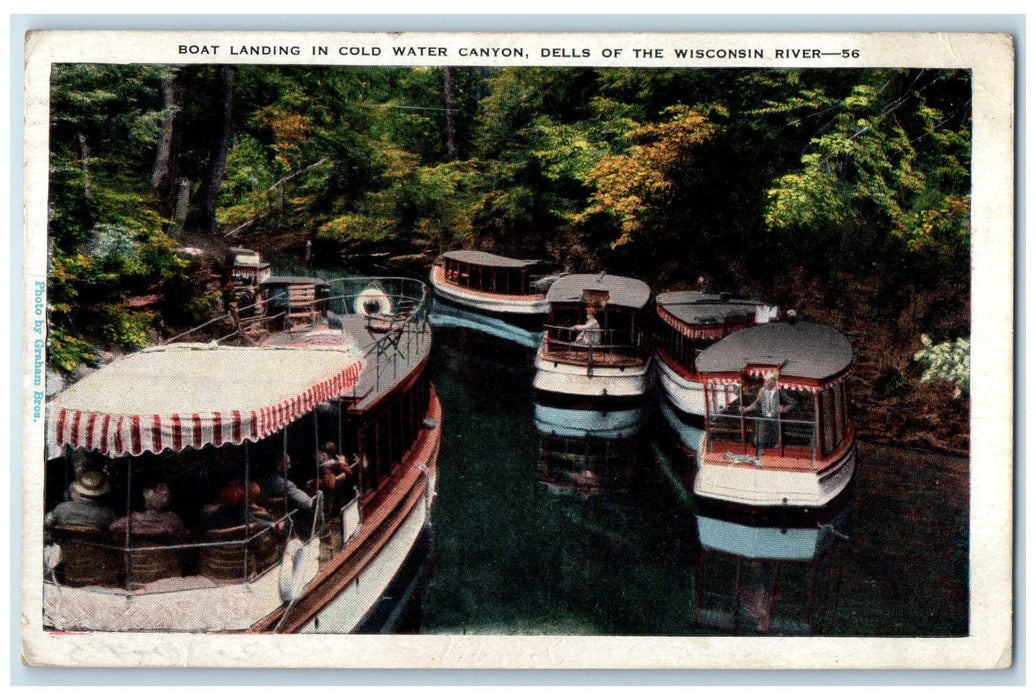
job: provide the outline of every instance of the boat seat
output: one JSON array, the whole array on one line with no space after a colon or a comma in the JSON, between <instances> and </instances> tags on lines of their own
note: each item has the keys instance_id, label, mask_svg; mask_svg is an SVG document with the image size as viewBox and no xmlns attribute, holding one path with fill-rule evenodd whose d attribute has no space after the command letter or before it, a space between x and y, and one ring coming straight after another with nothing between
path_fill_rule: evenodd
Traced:
<instances>
[{"instance_id":1,"label":"boat seat","mask_svg":"<svg viewBox=\"0 0 1036 700\"><path fill-rule=\"evenodd\" d=\"M253 536L250 542L245 541L247 536L245 525L210 531L202 536L201 541L208 544L222 542L226 543L202 548L199 553L198 566L198 573L205 577L223 582L242 582L250 578L253 574L262 572L274 565L283 554L284 538L279 536L279 528L268 528L256 535L257 530L262 526L253 523L251 531Z\"/></svg>"},{"instance_id":2,"label":"boat seat","mask_svg":"<svg viewBox=\"0 0 1036 700\"><path fill-rule=\"evenodd\" d=\"M120 586L122 581L124 572L122 553L107 531L86 527L58 526L50 530L53 539L61 548L63 564L62 582L70 586Z\"/></svg>"},{"instance_id":3,"label":"boat seat","mask_svg":"<svg viewBox=\"0 0 1036 700\"><path fill-rule=\"evenodd\" d=\"M166 578L179 577L183 575L183 568L184 551L173 549L148 549L178 544L169 536L149 536L131 535L130 544L131 552L126 552L125 563L128 582L134 584L144 584Z\"/></svg>"}]
</instances>

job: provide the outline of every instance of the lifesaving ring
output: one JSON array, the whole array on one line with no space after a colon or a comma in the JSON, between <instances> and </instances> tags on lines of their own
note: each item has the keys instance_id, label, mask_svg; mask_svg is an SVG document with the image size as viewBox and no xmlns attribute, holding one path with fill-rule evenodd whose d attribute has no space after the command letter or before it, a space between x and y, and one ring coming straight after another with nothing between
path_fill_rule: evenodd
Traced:
<instances>
[{"instance_id":1,"label":"lifesaving ring","mask_svg":"<svg viewBox=\"0 0 1036 700\"><path fill-rule=\"evenodd\" d=\"M303 545L301 541L293 538L287 542L283 556L279 576L279 591L282 601L287 603L292 601L297 596L296 585L296 570L301 561L300 555L303 550Z\"/></svg>"},{"instance_id":2,"label":"lifesaving ring","mask_svg":"<svg viewBox=\"0 0 1036 700\"><path fill-rule=\"evenodd\" d=\"M372 286L359 294L354 303L354 313L362 315L382 315L387 316L392 314L392 303L390 299L381 289Z\"/></svg>"}]
</instances>

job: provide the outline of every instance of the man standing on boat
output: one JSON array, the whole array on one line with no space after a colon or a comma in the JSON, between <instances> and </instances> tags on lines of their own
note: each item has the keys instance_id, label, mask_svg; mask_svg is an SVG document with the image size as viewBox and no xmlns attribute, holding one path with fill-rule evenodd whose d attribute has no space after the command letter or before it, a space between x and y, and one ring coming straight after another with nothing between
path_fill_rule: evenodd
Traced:
<instances>
[{"instance_id":1,"label":"man standing on boat","mask_svg":"<svg viewBox=\"0 0 1036 700\"><path fill-rule=\"evenodd\" d=\"M778 377L775 371L766 376L765 382L754 401L746 407L742 407L742 415L758 408L763 419L759 421L758 434L758 447L763 448L772 448L778 445L780 436L779 419L782 414L794 407L795 402L787 393L778 386Z\"/></svg>"}]
</instances>

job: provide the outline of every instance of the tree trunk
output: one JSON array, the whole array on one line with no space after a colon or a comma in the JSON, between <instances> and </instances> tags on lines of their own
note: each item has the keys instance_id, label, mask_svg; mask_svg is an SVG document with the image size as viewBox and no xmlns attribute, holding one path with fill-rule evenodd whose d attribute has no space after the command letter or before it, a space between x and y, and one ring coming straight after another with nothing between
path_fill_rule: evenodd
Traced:
<instances>
[{"instance_id":1,"label":"tree trunk","mask_svg":"<svg viewBox=\"0 0 1036 700\"><path fill-rule=\"evenodd\" d=\"M183 234L189 208L190 194L190 181L184 178L177 181L175 202L173 207L172 214L173 223L170 229L170 233L175 239Z\"/></svg>"},{"instance_id":2,"label":"tree trunk","mask_svg":"<svg viewBox=\"0 0 1036 700\"><path fill-rule=\"evenodd\" d=\"M92 198L93 194L90 178L89 163L89 159L90 155L88 143L85 135L82 131L78 131L78 136L80 155L81 168L83 176L83 184L84 196L88 199Z\"/></svg>"},{"instance_id":3,"label":"tree trunk","mask_svg":"<svg viewBox=\"0 0 1036 700\"><path fill-rule=\"evenodd\" d=\"M167 212L175 210L179 195L179 155L182 123L184 91L178 73L166 78L163 82L163 102L164 114L162 122L162 132L156 153L151 178L152 185L160 194L165 203Z\"/></svg>"},{"instance_id":4,"label":"tree trunk","mask_svg":"<svg viewBox=\"0 0 1036 700\"><path fill-rule=\"evenodd\" d=\"M217 235L218 229L217 206L225 171L231 135L231 119L236 69L232 66L219 66L220 98L219 102L220 112L217 135L211 150L206 176L198 194L197 204L199 224L213 235Z\"/></svg>"},{"instance_id":5,"label":"tree trunk","mask_svg":"<svg viewBox=\"0 0 1036 700\"><path fill-rule=\"evenodd\" d=\"M447 65L444 69L444 82L446 117L446 148L448 159L453 160L456 156L456 138L455 115L456 93L452 68Z\"/></svg>"}]
</instances>

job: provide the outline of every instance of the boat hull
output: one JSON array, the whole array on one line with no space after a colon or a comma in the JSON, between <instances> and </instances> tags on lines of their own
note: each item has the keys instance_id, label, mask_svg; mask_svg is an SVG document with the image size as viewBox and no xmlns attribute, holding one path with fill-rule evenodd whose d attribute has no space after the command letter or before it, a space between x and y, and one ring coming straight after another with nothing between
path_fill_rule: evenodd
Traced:
<instances>
[{"instance_id":1,"label":"boat hull","mask_svg":"<svg viewBox=\"0 0 1036 700\"><path fill-rule=\"evenodd\" d=\"M627 408L619 410L585 410L535 403L534 408L535 425L539 432L558 436L582 438L590 437L614 439L632 437L638 433L645 420L646 407Z\"/></svg>"},{"instance_id":2,"label":"boat hull","mask_svg":"<svg viewBox=\"0 0 1036 700\"><path fill-rule=\"evenodd\" d=\"M704 385L700 382L688 378L667 363L664 358L656 354L657 374L661 388L672 404L681 411L689 415L704 418L706 402Z\"/></svg>"},{"instance_id":3,"label":"boat hull","mask_svg":"<svg viewBox=\"0 0 1036 700\"><path fill-rule=\"evenodd\" d=\"M694 483L694 496L698 499L705 499L747 508L795 508L820 509L828 507L846 490L855 472L857 453L854 445L820 471L779 469L727 461L720 456L699 453L697 471Z\"/></svg>"},{"instance_id":4,"label":"boat hull","mask_svg":"<svg viewBox=\"0 0 1036 700\"><path fill-rule=\"evenodd\" d=\"M433 266L430 279L435 295L455 305L491 315L500 316L539 317L540 325L545 317L549 308L545 295L514 295L496 294L474 290L447 282L441 266Z\"/></svg>"},{"instance_id":5,"label":"boat hull","mask_svg":"<svg viewBox=\"0 0 1036 700\"><path fill-rule=\"evenodd\" d=\"M553 394L600 397L632 397L645 395L651 384L650 370L651 364L650 359L638 365L619 367L597 367L589 368L584 365L569 364L545 359L538 353L535 360L535 374L533 384L536 390Z\"/></svg>"},{"instance_id":6,"label":"boat hull","mask_svg":"<svg viewBox=\"0 0 1036 700\"><path fill-rule=\"evenodd\" d=\"M379 603L417 543L423 530L430 525L436 486L438 456L441 445L441 405L433 391L428 416L434 425L412 450L409 456L378 491L373 499L364 503L363 518L357 533L341 552L323 568L318 576L296 600L255 627L256 631L278 631L292 633L346 633L352 631L365 620Z\"/></svg>"},{"instance_id":7,"label":"boat hull","mask_svg":"<svg viewBox=\"0 0 1036 700\"><path fill-rule=\"evenodd\" d=\"M331 601L327 603L297 631L301 633L314 633L337 634L353 632L376 611L383 597L417 544L430 519L430 501L430 497L417 500L407 515L369 563L355 574Z\"/></svg>"}]
</instances>

